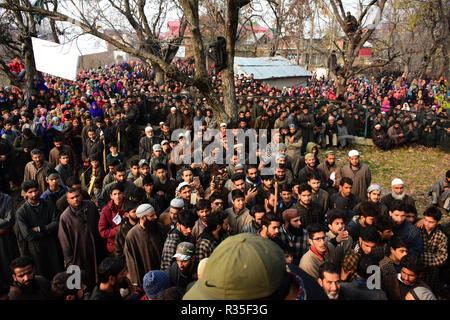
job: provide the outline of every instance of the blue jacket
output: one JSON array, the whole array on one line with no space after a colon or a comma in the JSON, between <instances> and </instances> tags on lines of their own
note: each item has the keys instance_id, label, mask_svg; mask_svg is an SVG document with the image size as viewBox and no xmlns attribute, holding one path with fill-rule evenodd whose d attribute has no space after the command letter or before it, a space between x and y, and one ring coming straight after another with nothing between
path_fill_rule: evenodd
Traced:
<instances>
[{"instance_id":1,"label":"blue jacket","mask_svg":"<svg viewBox=\"0 0 450 320\"><path fill-rule=\"evenodd\" d=\"M408 221L405 221L402 225L394 227L393 231L395 235L399 237L403 240L408 243L408 252L419 257L422 255L423 249L423 245L421 235L419 229L418 229Z\"/></svg>"}]
</instances>

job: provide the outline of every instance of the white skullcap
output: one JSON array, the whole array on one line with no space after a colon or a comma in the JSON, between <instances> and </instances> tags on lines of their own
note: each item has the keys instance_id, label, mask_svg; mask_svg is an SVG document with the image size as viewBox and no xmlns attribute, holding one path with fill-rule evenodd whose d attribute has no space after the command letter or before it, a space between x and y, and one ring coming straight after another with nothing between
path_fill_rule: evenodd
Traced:
<instances>
[{"instance_id":1,"label":"white skullcap","mask_svg":"<svg viewBox=\"0 0 450 320\"><path fill-rule=\"evenodd\" d=\"M370 193L375 190L378 190L380 193L382 190L381 186L380 186L376 184L372 184L368 187L367 192Z\"/></svg>"},{"instance_id":2,"label":"white skullcap","mask_svg":"<svg viewBox=\"0 0 450 320\"><path fill-rule=\"evenodd\" d=\"M176 107L171 107L171 110L176 110Z\"/></svg>"},{"instance_id":3,"label":"white skullcap","mask_svg":"<svg viewBox=\"0 0 450 320\"><path fill-rule=\"evenodd\" d=\"M358 156L361 154L356 150L351 150L348 155L349 157Z\"/></svg>"},{"instance_id":4,"label":"white skullcap","mask_svg":"<svg viewBox=\"0 0 450 320\"><path fill-rule=\"evenodd\" d=\"M396 178L392 180L391 186L398 185L403 185L404 183L401 179L397 178Z\"/></svg>"},{"instance_id":5,"label":"white skullcap","mask_svg":"<svg viewBox=\"0 0 450 320\"><path fill-rule=\"evenodd\" d=\"M190 186L190 184L186 182L183 182L179 184L177 188L178 191L182 189L182 188L186 186Z\"/></svg>"},{"instance_id":6,"label":"white skullcap","mask_svg":"<svg viewBox=\"0 0 450 320\"><path fill-rule=\"evenodd\" d=\"M147 126L145 129L145 131L153 131L153 128L151 126Z\"/></svg>"},{"instance_id":7,"label":"white skullcap","mask_svg":"<svg viewBox=\"0 0 450 320\"><path fill-rule=\"evenodd\" d=\"M139 218L146 216L146 215L154 210L153 206L147 203L145 203L138 206L138 208L136 210L136 216Z\"/></svg>"},{"instance_id":8,"label":"white skullcap","mask_svg":"<svg viewBox=\"0 0 450 320\"><path fill-rule=\"evenodd\" d=\"M221 123L220 126L221 127L225 126L226 128L227 124L225 123Z\"/></svg>"},{"instance_id":9,"label":"white skullcap","mask_svg":"<svg viewBox=\"0 0 450 320\"><path fill-rule=\"evenodd\" d=\"M184 203L183 199L179 198L173 198L175 199L171 200L170 205L171 207L180 209L184 207Z\"/></svg>"}]
</instances>

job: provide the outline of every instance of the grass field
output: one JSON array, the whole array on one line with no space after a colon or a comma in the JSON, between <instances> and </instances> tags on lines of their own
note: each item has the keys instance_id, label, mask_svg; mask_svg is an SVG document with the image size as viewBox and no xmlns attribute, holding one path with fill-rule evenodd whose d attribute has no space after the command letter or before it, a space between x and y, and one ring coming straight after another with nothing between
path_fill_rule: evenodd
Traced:
<instances>
[{"instance_id":1,"label":"grass field","mask_svg":"<svg viewBox=\"0 0 450 320\"><path fill-rule=\"evenodd\" d=\"M415 198L418 212L420 216L426 208L431 202L431 197L427 196L429 188L440 178L445 176L446 171L450 169L450 154L444 152L438 149L428 148L421 146L406 148L405 147L393 150L385 151L373 146L361 146L359 145L354 147L360 152L362 162L368 164L372 174L372 183L379 184L382 188L382 196L391 192L391 181L395 178L401 178L405 184L405 189L408 194ZM347 148L342 150L335 148L337 165L341 167L348 163L348 151L351 150ZM446 216L443 221L450 221L450 216Z\"/></svg>"}]
</instances>

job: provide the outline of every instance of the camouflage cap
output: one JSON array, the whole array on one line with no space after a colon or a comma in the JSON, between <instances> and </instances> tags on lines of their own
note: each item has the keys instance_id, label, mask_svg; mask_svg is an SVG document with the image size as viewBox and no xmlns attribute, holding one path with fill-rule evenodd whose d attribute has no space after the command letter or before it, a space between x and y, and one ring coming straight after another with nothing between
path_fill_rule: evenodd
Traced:
<instances>
[{"instance_id":1,"label":"camouflage cap","mask_svg":"<svg viewBox=\"0 0 450 320\"><path fill-rule=\"evenodd\" d=\"M268 297L274 293L282 284L286 271L284 254L280 247L272 241L249 233L242 233L227 238L215 249L209 258L204 271L202 278L196 282L194 286L184 295L183 300L247 300L258 299Z\"/></svg>"}]
</instances>

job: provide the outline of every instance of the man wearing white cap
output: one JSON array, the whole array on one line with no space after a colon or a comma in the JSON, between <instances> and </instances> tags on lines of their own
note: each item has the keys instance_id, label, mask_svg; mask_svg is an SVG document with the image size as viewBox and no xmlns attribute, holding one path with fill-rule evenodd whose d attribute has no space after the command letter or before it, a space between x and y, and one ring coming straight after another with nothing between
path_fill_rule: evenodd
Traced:
<instances>
[{"instance_id":1,"label":"man wearing white cap","mask_svg":"<svg viewBox=\"0 0 450 320\"><path fill-rule=\"evenodd\" d=\"M351 150L348 155L349 157L349 164L346 165L341 169L342 177L347 177L353 180L353 187L352 192L359 197L362 201L367 200L367 191L368 187L371 183L371 172L368 166L365 164L360 163L360 153L356 150Z\"/></svg>"},{"instance_id":2,"label":"man wearing white cap","mask_svg":"<svg viewBox=\"0 0 450 320\"><path fill-rule=\"evenodd\" d=\"M167 117L166 121L166 125L167 123L169 127L171 132L172 132L175 130L183 127L183 121L182 116L175 106L170 109L170 112Z\"/></svg>"},{"instance_id":3,"label":"man wearing white cap","mask_svg":"<svg viewBox=\"0 0 450 320\"><path fill-rule=\"evenodd\" d=\"M371 134L374 144L384 150L388 150L391 149L392 144L392 140L388 137L386 133L379 122L374 126L375 130L372 130L372 134Z\"/></svg>"},{"instance_id":4,"label":"man wearing white cap","mask_svg":"<svg viewBox=\"0 0 450 320\"><path fill-rule=\"evenodd\" d=\"M391 183L392 189L391 193L386 195L381 199L381 203L385 204L388 208L390 211L392 207L394 202L399 201L407 205L410 205L415 207L415 200L404 191L404 183L401 179L397 178L394 178Z\"/></svg>"},{"instance_id":5,"label":"man wearing white cap","mask_svg":"<svg viewBox=\"0 0 450 320\"><path fill-rule=\"evenodd\" d=\"M159 217L159 222L162 223L166 230L168 232L174 228L176 227L176 225L178 218L178 213L182 210L184 206L184 202L183 199L179 198L175 198L171 200L170 205Z\"/></svg>"},{"instance_id":6,"label":"man wearing white cap","mask_svg":"<svg viewBox=\"0 0 450 320\"><path fill-rule=\"evenodd\" d=\"M161 261L161 255L165 240L167 235L162 224L157 221L157 216L153 207L149 204L141 204L136 210L136 215L140 222L134 226L128 233L125 240L124 253L126 260L127 268L130 275L130 279L134 289L139 286L141 287L144 275L149 271L159 269Z\"/></svg>"},{"instance_id":7,"label":"man wearing white cap","mask_svg":"<svg viewBox=\"0 0 450 320\"><path fill-rule=\"evenodd\" d=\"M144 159L148 161L150 161L152 154L153 148L152 150L153 145L158 143L160 142L158 137L154 136L153 128L150 125L145 128L145 136L144 136L140 139L139 146L139 159Z\"/></svg>"},{"instance_id":8,"label":"man wearing white cap","mask_svg":"<svg viewBox=\"0 0 450 320\"><path fill-rule=\"evenodd\" d=\"M382 190L381 186L380 186L376 184L371 184L368 188L367 190L368 202L375 204L378 208L382 215L389 216L388 207L380 202L381 198L381 194ZM353 208L356 213L360 205L365 202L360 202Z\"/></svg>"}]
</instances>

